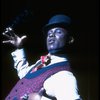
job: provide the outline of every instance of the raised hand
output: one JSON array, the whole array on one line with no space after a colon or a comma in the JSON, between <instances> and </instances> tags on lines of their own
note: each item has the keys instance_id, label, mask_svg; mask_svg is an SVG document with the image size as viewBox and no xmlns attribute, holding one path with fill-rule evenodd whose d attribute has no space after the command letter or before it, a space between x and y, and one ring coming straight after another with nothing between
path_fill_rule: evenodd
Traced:
<instances>
[{"instance_id":1,"label":"raised hand","mask_svg":"<svg viewBox=\"0 0 100 100\"><path fill-rule=\"evenodd\" d=\"M2 33L2 34L8 38L9 39L2 42L3 43L7 43L11 44L17 48L21 48L22 44L23 46L23 40L28 36L24 35L20 37L14 33L14 32L11 27L7 27L9 28L6 28L6 31Z\"/></svg>"}]
</instances>

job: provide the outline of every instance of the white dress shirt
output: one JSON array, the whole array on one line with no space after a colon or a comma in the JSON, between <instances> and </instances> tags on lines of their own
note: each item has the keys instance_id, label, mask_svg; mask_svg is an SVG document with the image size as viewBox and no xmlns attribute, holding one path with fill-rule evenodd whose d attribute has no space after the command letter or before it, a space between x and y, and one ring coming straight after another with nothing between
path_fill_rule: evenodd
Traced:
<instances>
[{"instance_id":1,"label":"white dress shirt","mask_svg":"<svg viewBox=\"0 0 100 100\"><path fill-rule=\"evenodd\" d=\"M47 79L46 80L43 85L43 87L46 91L46 94L50 96L58 98L56 99L58 100L75 100L80 99L80 95L78 94L78 90L77 83L76 79L72 72L66 71L61 71L59 72L58 72ZM29 70L35 66L35 64L39 62L39 60L34 64L30 66L29 65L28 61L26 61L26 59L25 54L23 49L17 49L17 50L12 53L12 54L14 61L14 68L17 69L18 75L21 80L29 71ZM52 65L52 64L64 61L68 61L67 60L64 56L60 57L52 55L51 56L51 63L48 65ZM42 96L41 100L52 100L46 97Z\"/></svg>"}]
</instances>

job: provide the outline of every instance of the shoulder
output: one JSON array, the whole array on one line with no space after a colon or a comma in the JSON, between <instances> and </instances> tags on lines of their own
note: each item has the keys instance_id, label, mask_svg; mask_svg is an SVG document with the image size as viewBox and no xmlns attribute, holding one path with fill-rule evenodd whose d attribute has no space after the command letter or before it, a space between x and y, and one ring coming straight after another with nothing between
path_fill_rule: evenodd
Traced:
<instances>
[{"instance_id":1,"label":"shoulder","mask_svg":"<svg viewBox=\"0 0 100 100\"><path fill-rule=\"evenodd\" d=\"M60 71L50 77L45 81L45 83L49 83L53 85L55 84L56 85L58 83L65 84L69 82L75 82L76 80L76 79L72 72L66 71Z\"/></svg>"},{"instance_id":2,"label":"shoulder","mask_svg":"<svg viewBox=\"0 0 100 100\"><path fill-rule=\"evenodd\" d=\"M59 79L70 78L75 78L75 77L72 72L68 71L60 71L58 72L50 77L50 78L54 78L55 80L55 78Z\"/></svg>"}]
</instances>

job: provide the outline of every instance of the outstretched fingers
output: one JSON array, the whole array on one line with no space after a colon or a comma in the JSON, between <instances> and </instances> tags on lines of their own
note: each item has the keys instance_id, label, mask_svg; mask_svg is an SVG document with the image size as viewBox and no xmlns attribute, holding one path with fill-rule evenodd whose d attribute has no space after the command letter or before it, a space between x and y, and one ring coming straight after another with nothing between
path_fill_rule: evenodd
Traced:
<instances>
[{"instance_id":1,"label":"outstretched fingers","mask_svg":"<svg viewBox=\"0 0 100 100\"><path fill-rule=\"evenodd\" d=\"M21 41L22 40L28 37L25 35L21 37Z\"/></svg>"},{"instance_id":2,"label":"outstretched fingers","mask_svg":"<svg viewBox=\"0 0 100 100\"><path fill-rule=\"evenodd\" d=\"M13 44L13 41L9 40L5 40L7 41L3 41L2 43L9 43Z\"/></svg>"},{"instance_id":3,"label":"outstretched fingers","mask_svg":"<svg viewBox=\"0 0 100 100\"><path fill-rule=\"evenodd\" d=\"M12 38L9 34L5 33L1 33L9 39L13 39Z\"/></svg>"}]
</instances>

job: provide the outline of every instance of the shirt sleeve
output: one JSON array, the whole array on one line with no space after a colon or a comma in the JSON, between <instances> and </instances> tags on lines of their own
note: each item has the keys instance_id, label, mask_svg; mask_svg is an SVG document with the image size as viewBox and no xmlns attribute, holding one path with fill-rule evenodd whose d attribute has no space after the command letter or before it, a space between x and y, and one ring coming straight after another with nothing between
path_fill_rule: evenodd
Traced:
<instances>
[{"instance_id":1,"label":"shirt sleeve","mask_svg":"<svg viewBox=\"0 0 100 100\"><path fill-rule=\"evenodd\" d=\"M26 59L25 52L24 54L24 49L18 49L13 52L11 54L13 58L14 62L14 67L17 71L18 75L20 79L23 78L34 65L33 66L29 66L29 64L27 60Z\"/></svg>"},{"instance_id":2,"label":"shirt sleeve","mask_svg":"<svg viewBox=\"0 0 100 100\"><path fill-rule=\"evenodd\" d=\"M57 98L57 100L73 100L80 99L80 95L78 93L78 89L76 79L71 72L66 71L62 71L60 72L59 72L54 75L53 75L49 78L48 78L44 84L44 88L45 88L47 94L53 96Z\"/></svg>"}]
</instances>

